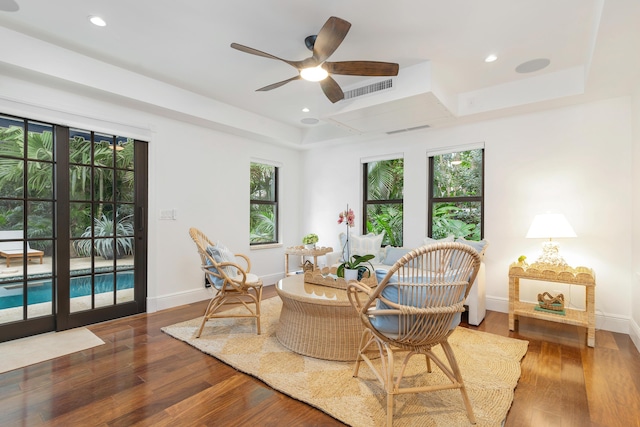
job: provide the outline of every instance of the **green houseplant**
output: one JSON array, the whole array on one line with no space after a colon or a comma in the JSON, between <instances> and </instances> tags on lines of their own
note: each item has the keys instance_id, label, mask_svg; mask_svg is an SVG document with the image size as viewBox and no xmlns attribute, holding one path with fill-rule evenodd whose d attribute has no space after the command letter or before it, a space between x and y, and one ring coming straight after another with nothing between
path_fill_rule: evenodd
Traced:
<instances>
[{"instance_id":1,"label":"green houseplant","mask_svg":"<svg viewBox=\"0 0 640 427\"><path fill-rule=\"evenodd\" d=\"M315 234L311 233L306 235L305 235L302 240L302 243L306 245L314 245L319 241L319 237Z\"/></svg>"},{"instance_id":2,"label":"green houseplant","mask_svg":"<svg viewBox=\"0 0 640 427\"><path fill-rule=\"evenodd\" d=\"M342 263L337 267L336 273L338 277L345 277L345 270L358 270L357 279L359 280L363 277L364 272L368 270L373 275L373 266L370 262L371 259L375 258L375 255L371 254L365 255L354 255L349 258L349 260Z\"/></svg>"}]
</instances>

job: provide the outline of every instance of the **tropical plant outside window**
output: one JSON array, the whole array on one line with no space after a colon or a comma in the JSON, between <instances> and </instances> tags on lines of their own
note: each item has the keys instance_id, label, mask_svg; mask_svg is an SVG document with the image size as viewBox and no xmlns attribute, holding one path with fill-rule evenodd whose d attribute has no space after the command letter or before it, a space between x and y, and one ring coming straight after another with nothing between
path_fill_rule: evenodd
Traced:
<instances>
[{"instance_id":1,"label":"tropical plant outside window","mask_svg":"<svg viewBox=\"0 0 640 427\"><path fill-rule=\"evenodd\" d=\"M255 245L277 243L278 229L278 168L274 166L260 163L252 162L250 165L250 244Z\"/></svg>"},{"instance_id":2,"label":"tropical plant outside window","mask_svg":"<svg viewBox=\"0 0 640 427\"><path fill-rule=\"evenodd\" d=\"M363 223L365 228L362 232L379 234L384 231L385 235L382 244L401 247L403 243L403 189L404 163L402 158L396 159L377 161L364 164L364 219Z\"/></svg>"},{"instance_id":3,"label":"tropical plant outside window","mask_svg":"<svg viewBox=\"0 0 640 427\"><path fill-rule=\"evenodd\" d=\"M76 130L70 140L70 199L80 202L70 204L70 227L72 236L87 238L91 237L92 222L94 227L94 236L107 238L96 241L93 248L96 254L106 259L133 254L133 204L134 199L133 140L94 134L94 144L89 143L91 132ZM28 174L25 193L22 170L24 163L21 159L25 149L24 127L19 126L8 126L0 128L0 185L4 196L26 194L33 200L50 198L53 190L53 165L53 141L52 132L49 125L44 131L27 131L26 139L28 158L33 159L27 162ZM33 201L29 203L27 238L35 239L53 235L53 224L51 218L51 203ZM23 204L4 199L0 203L0 229L7 230L23 229ZM73 246L79 256L90 256L92 248L91 240L76 240ZM45 251L45 255L51 255L51 241L40 241L35 240L32 247ZM95 205L93 215L88 201L93 186L94 200L105 201ZM111 237L117 236L115 250ZM91 166L95 167L92 181Z\"/></svg>"},{"instance_id":4,"label":"tropical plant outside window","mask_svg":"<svg viewBox=\"0 0 640 427\"><path fill-rule=\"evenodd\" d=\"M452 235L470 240L480 240L483 236L484 188L483 184L484 168L484 148L448 153L429 157L429 168L430 172L429 181L429 235L436 240Z\"/></svg>"}]
</instances>

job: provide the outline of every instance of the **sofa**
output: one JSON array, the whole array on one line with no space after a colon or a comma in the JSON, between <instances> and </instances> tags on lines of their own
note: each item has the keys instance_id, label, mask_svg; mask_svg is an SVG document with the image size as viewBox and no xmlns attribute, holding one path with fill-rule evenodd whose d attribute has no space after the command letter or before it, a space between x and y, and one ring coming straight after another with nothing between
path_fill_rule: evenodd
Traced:
<instances>
[{"instance_id":1,"label":"sofa","mask_svg":"<svg viewBox=\"0 0 640 427\"><path fill-rule=\"evenodd\" d=\"M488 245L487 240L475 241L449 236L443 239L438 240L425 237L423 243L426 245L438 242L459 242L471 246L480 254L482 261L476 278L470 290L466 302L468 317L468 324L478 326L484 319L486 312L485 272L484 255ZM375 258L371 262L375 271L387 270L399 259L414 248L382 246L384 232L380 234L369 233L363 236L349 235L349 254L354 255L374 254ZM339 237L341 250L332 252L326 255L326 266L338 265L342 262L343 248L345 248L347 237L345 233L340 233Z\"/></svg>"}]
</instances>

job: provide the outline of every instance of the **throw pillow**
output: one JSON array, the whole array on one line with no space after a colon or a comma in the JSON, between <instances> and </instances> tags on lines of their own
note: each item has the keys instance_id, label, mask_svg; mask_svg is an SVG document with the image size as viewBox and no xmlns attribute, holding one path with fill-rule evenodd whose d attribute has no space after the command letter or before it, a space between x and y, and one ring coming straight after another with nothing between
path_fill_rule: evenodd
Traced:
<instances>
[{"instance_id":1,"label":"throw pillow","mask_svg":"<svg viewBox=\"0 0 640 427\"><path fill-rule=\"evenodd\" d=\"M383 257L381 244L384 236L384 231L378 235L371 233L364 236L358 236L350 235L349 238L350 255L363 255L372 254L376 257L370 261L373 264L380 263ZM341 232L340 237L341 247L344 247L346 243L346 234Z\"/></svg>"},{"instance_id":2,"label":"throw pillow","mask_svg":"<svg viewBox=\"0 0 640 427\"><path fill-rule=\"evenodd\" d=\"M384 257L382 260L382 264L392 266L401 258L412 250L411 248L397 247L389 246L385 246Z\"/></svg>"},{"instance_id":3,"label":"throw pillow","mask_svg":"<svg viewBox=\"0 0 640 427\"><path fill-rule=\"evenodd\" d=\"M459 242L470 246L474 248L479 254L482 260L484 258L485 252L488 245L488 243L486 240L482 240L478 241L467 240L462 237L460 237L455 239L456 242Z\"/></svg>"},{"instance_id":4,"label":"throw pillow","mask_svg":"<svg viewBox=\"0 0 640 427\"><path fill-rule=\"evenodd\" d=\"M216 262L220 263L225 262L231 262L235 263L236 259L235 255L225 246L219 241L215 246L209 246L207 250L212 256ZM225 274L230 278L235 278L237 274L236 268L231 266L224 266L222 268Z\"/></svg>"},{"instance_id":5,"label":"throw pillow","mask_svg":"<svg viewBox=\"0 0 640 427\"><path fill-rule=\"evenodd\" d=\"M429 265L426 266L427 270L440 272L449 268L450 261L451 255L447 256L447 259L440 259L439 253L435 255L437 256L429 258L430 262ZM433 239L429 237L424 237L424 244L429 245L437 243L450 242L454 242L454 235L450 235L446 237L441 239Z\"/></svg>"}]
</instances>

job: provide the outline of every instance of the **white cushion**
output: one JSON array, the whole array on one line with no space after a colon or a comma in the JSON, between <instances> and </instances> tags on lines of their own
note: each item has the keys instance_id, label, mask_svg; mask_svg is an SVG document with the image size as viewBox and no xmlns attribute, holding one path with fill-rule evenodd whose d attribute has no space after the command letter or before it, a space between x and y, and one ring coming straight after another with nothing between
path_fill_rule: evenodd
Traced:
<instances>
[{"instance_id":1,"label":"white cushion","mask_svg":"<svg viewBox=\"0 0 640 427\"><path fill-rule=\"evenodd\" d=\"M381 246L384 235L384 230L381 234L377 235L373 233L370 233L364 236L349 235L349 252L351 256L356 255L365 255L370 254L375 255L375 258L371 260L371 264L380 263L384 257L384 252ZM340 236L341 246L344 247L346 242L346 234L341 232Z\"/></svg>"},{"instance_id":2,"label":"white cushion","mask_svg":"<svg viewBox=\"0 0 640 427\"><path fill-rule=\"evenodd\" d=\"M429 237L425 237L423 243L424 241L424 245L430 245L428 244L447 242L454 242L454 235L450 235L446 237L441 239L434 239Z\"/></svg>"}]
</instances>

